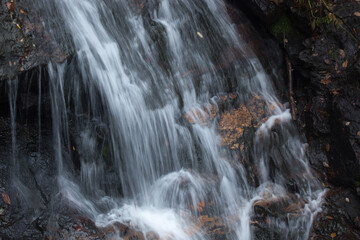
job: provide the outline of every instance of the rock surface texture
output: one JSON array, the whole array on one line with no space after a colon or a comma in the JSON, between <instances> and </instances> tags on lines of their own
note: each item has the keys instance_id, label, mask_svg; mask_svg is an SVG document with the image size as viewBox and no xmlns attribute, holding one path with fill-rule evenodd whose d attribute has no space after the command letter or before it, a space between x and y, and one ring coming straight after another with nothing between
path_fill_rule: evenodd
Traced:
<instances>
[{"instance_id":1,"label":"rock surface texture","mask_svg":"<svg viewBox=\"0 0 360 240\"><path fill-rule=\"evenodd\" d=\"M253 20L264 27L277 39L279 44L283 47L284 55L288 55L292 68L294 97L296 102L296 120L299 129L307 139L309 158L313 166L321 175L325 185L331 189L326 198L325 210L315 221L313 232L311 239L359 239L358 217L360 213L358 203L359 199L360 161L360 107L359 103L360 89L359 79L360 73L360 2L353 0L301 1L239 0L232 0L233 3L246 11Z\"/></svg>"},{"instance_id":2,"label":"rock surface texture","mask_svg":"<svg viewBox=\"0 0 360 240\"><path fill-rule=\"evenodd\" d=\"M9 0L0 2L0 18L1 22L0 31L0 80L12 79L20 74L40 65L44 65L48 63L50 59L60 62L64 60L67 56L51 39L49 33L45 31L42 20L40 9L36 8L35 2L26 0Z\"/></svg>"},{"instance_id":3,"label":"rock surface texture","mask_svg":"<svg viewBox=\"0 0 360 240\"><path fill-rule=\"evenodd\" d=\"M355 0L296 1L266 0L229 0L228 11L246 44L259 56L266 71L272 76L282 98L287 99L288 90L284 89L284 77L274 75L273 68L286 75L286 54L292 66L294 99L296 104L296 122L300 131L307 140L309 159L325 186L329 188L323 210L315 220L310 239L360 239L360 82L360 3ZM100 230L80 213L60 204L62 195L56 195L56 164L53 158L52 139L49 99L46 93L47 84L43 82L43 95L39 96L38 85L30 81L41 73L47 75L39 66L45 65L51 60L64 61L70 54L54 43L42 24L41 13L34 5L34 1L23 0L0 1L0 91L0 187L0 239L44 239L107 239L119 235L125 239L159 239L156 233L150 232L144 234L121 224ZM191 110L184 114L184 119L190 124L196 123L207 124L216 121L222 145L233 151L239 161L243 161L251 144L251 138L259 125L266 121L266 116L270 111L258 96L252 96L245 102L236 94L230 93L219 97L213 105ZM271 219L275 216L285 219L289 214L296 215L297 206L290 201L271 200L254 203L254 215L251 221L256 239L277 239L277 233L271 230ZM200 211L198 229L188 229L190 235L192 231L205 231L211 239L223 239L222 233L231 232L211 212L211 202L201 203L197 206ZM19 78L19 91L16 103L18 112L15 132L11 132L12 116L9 108L8 85L4 80L9 80ZM20 176L27 186L17 186L18 191L12 191L8 181L11 177L9 166L22 166ZM219 56L219 71L226 71L234 61L241 61L241 56L237 59L227 59L226 52ZM258 29L247 28L249 22L234 6L245 12ZM12 138L15 134L18 146L22 146L16 153L12 152ZM249 175L256 175L257 168L249 163ZM21 190L27 195L32 191L32 199L21 199ZM252 30L260 32L264 38L253 38ZM134 6L142 10L141 1L134 1ZM12 154L18 155L18 162L12 161ZM64 149L65 154L73 154L70 149ZM42 128L39 141L39 121ZM40 147L42 153L40 158L37 154ZM39 105L41 114L38 120Z\"/></svg>"}]
</instances>

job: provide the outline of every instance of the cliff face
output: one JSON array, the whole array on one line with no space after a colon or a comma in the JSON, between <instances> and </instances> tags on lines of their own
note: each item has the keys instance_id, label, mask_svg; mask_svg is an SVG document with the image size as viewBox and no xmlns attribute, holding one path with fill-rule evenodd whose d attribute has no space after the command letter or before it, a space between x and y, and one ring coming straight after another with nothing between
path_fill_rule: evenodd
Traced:
<instances>
[{"instance_id":1,"label":"cliff face","mask_svg":"<svg viewBox=\"0 0 360 240\"><path fill-rule=\"evenodd\" d=\"M264 26L283 48L284 54L288 56L292 69L293 82L292 87L294 102L293 106L299 130L306 136L309 146L308 152L312 167L319 172L324 184L330 188L326 200L325 209L315 221L312 237L316 239L330 239L334 236L340 239L356 239L359 235L359 216L360 158L360 84L359 80L360 72L360 2L353 0L300 1L241 0L232 0L233 4L246 11L253 20L260 26Z\"/></svg>"},{"instance_id":2,"label":"cliff face","mask_svg":"<svg viewBox=\"0 0 360 240\"><path fill-rule=\"evenodd\" d=\"M261 56L266 70L271 74L272 68L286 68L286 54L292 67L294 109L297 125L309 144L308 153L313 167L329 189L323 211L315 221L311 237L315 239L360 239L359 205L360 169L360 106L359 96L360 52L359 34L360 30L360 4L354 0L299 1L241 0L228 0L246 13L264 35L264 39L254 38L251 32L245 32L249 23L232 7L227 8L249 48L255 49L255 54ZM51 124L42 124L43 138L48 144L42 147L45 157L39 162L35 161L37 150L37 137L38 85L31 83L19 84L18 108L27 115L19 115L18 132L18 144L23 146L20 164L24 167L21 174L28 179L32 189L36 189L33 194L35 201L39 202L36 221L28 222L25 216L32 216L32 209L25 210L15 207L16 203L7 204L8 195L2 195L3 200L0 204L1 226L7 227L10 236L16 237L26 236L36 239L47 234L47 225L51 225L48 220L53 217L53 224L60 224L62 229L68 229L69 234L82 233L95 229L92 224L80 219L79 213L71 213L69 218L69 209L60 209L67 213L62 216L48 216L52 213L45 209L52 205L63 208L53 199L55 179L51 177L56 174L51 145ZM1 34L0 39L0 93L5 93L1 80L20 78L25 74L47 74L42 70L32 70L38 66L45 65L51 60L62 62L69 54L52 41L42 22L40 9L36 8L34 1L25 0L0 1ZM276 233L271 232L271 224L267 222L268 217L281 215L286 216L289 212L279 213L279 208L291 210L295 206L285 206L267 202L254 207L255 215L253 223L257 239L276 239ZM0 161L2 166L10 165L11 145L11 132L6 126L10 126L10 114L8 108L8 97L0 96L1 123L0 132L1 152ZM51 111L44 93L41 99L43 122L51 122L50 116L45 115ZM1 171L1 192L11 174L8 167L3 167ZM282 83L280 77L280 82L276 83L281 93L286 96L287 90L281 89ZM279 45L283 50L283 57L278 50ZM228 111L229 116L236 111ZM4 217L3 210L8 215ZM226 115L221 119L226 120Z\"/></svg>"}]
</instances>

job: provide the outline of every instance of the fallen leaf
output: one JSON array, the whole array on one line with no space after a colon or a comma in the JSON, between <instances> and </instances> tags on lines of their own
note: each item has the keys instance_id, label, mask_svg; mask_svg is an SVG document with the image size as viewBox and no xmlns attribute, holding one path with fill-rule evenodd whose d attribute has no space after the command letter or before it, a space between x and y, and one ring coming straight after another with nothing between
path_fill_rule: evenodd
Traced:
<instances>
[{"instance_id":1,"label":"fallen leaf","mask_svg":"<svg viewBox=\"0 0 360 240\"><path fill-rule=\"evenodd\" d=\"M335 219L334 218L330 216L326 216L327 219L331 220Z\"/></svg>"},{"instance_id":2,"label":"fallen leaf","mask_svg":"<svg viewBox=\"0 0 360 240\"><path fill-rule=\"evenodd\" d=\"M331 236L330 234L331 238L335 238L336 237L336 233L331 233Z\"/></svg>"},{"instance_id":3,"label":"fallen leaf","mask_svg":"<svg viewBox=\"0 0 360 240\"><path fill-rule=\"evenodd\" d=\"M350 201L350 199L349 198L345 198L345 201L349 203Z\"/></svg>"},{"instance_id":4,"label":"fallen leaf","mask_svg":"<svg viewBox=\"0 0 360 240\"><path fill-rule=\"evenodd\" d=\"M360 131L358 131L357 134L357 136L360 136Z\"/></svg>"},{"instance_id":5,"label":"fallen leaf","mask_svg":"<svg viewBox=\"0 0 360 240\"><path fill-rule=\"evenodd\" d=\"M3 201L8 204L11 205L11 201L9 195L3 192L2 195Z\"/></svg>"},{"instance_id":6,"label":"fallen leaf","mask_svg":"<svg viewBox=\"0 0 360 240\"><path fill-rule=\"evenodd\" d=\"M334 89L334 91L333 89L331 93L334 95L338 95L339 93L339 89Z\"/></svg>"},{"instance_id":7,"label":"fallen leaf","mask_svg":"<svg viewBox=\"0 0 360 240\"><path fill-rule=\"evenodd\" d=\"M321 79L320 82L325 85L327 85L332 82L331 81L330 79Z\"/></svg>"},{"instance_id":8,"label":"fallen leaf","mask_svg":"<svg viewBox=\"0 0 360 240\"><path fill-rule=\"evenodd\" d=\"M73 149L74 152L76 149L74 145L72 149Z\"/></svg>"},{"instance_id":9,"label":"fallen leaf","mask_svg":"<svg viewBox=\"0 0 360 240\"><path fill-rule=\"evenodd\" d=\"M344 61L346 62L343 62L342 66L343 68L347 68L348 64L348 60Z\"/></svg>"},{"instance_id":10,"label":"fallen leaf","mask_svg":"<svg viewBox=\"0 0 360 240\"><path fill-rule=\"evenodd\" d=\"M5 210L2 208L0 208L0 215L4 215L3 214Z\"/></svg>"},{"instance_id":11,"label":"fallen leaf","mask_svg":"<svg viewBox=\"0 0 360 240\"><path fill-rule=\"evenodd\" d=\"M329 152L331 147L330 144L327 144L326 147L326 151Z\"/></svg>"},{"instance_id":12,"label":"fallen leaf","mask_svg":"<svg viewBox=\"0 0 360 240\"><path fill-rule=\"evenodd\" d=\"M353 15L359 17L360 17L360 12L356 11L356 13L355 11Z\"/></svg>"},{"instance_id":13,"label":"fallen leaf","mask_svg":"<svg viewBox=\"0 0 360 240\"><path fill-rule=\"evenodd\" d=\"M81 231L82 230L82 226L79 224L74 224L73 227L76 231Z\"/></svg>"},{"instance_id":14,"label":"fallen leaf","mask_svg":"<svg viewBox=\"0 0 360 240\"><path fill-rule=\"evenodd\" d=\"M330 168L329 164L325 162L323 162L323 166L326 168Z\"/></svg>"},{"instance_id":15,"label":"fallen leaf","mask_svg":"<svg viewBox=\"0 0 360 240\"><path fill-rule=\"evenodd\" d=\"M329 59L325 59L324 62L325 64L329 65L330 64L330 60Z\"/></svg>"},{"instance_id":16,"label":"fallen leaf","mask_svg":"<svg viewBox=\"0 0 360 240\"><path fill-rule=\"evenodd\" d=\"M197 32L197 35L201 38L203 38L203 35L199 32Z\"/></svg>"},{"instance_id":17,"label":"fallen leaf","mask_svg":"<svg viewBox=\"0 0 360 240\"><path fill-rule=\"evenodd\" d=\"M20 8L20 12L24 15L27 16L28 14L25 10L21 9Z\"/></svg>"},{"instance_id":18,"label":"fallen leaf","mask_svg":"<svg viewBox=\"0 0 360 240\"><path fill-rule=\"evenodd\" d=\"M345 58L346 56L346 54L344 50L343 49L339 49L339 53L342 58Z\"/></svg>"},{"instance_id":19,"label":"fallen leaf","mask_svg":"<svg viewBox=\"0 0 360 240\"><path fill-rule=\"evenodd\" d=\"M15 2L6 2L6 6L8 9L9 10L15 12Z\"/></svg>"},{"instance_id":20,"label":"fallen leaf","mask_svg":"<svg viewBox=\"0 0 360 240\"><path fill-rule=\"evenodd\" d=\"M356 215L355 222L359 222L359 217L357 216Z\"/></svg>"},{"instance_id":21,"label":"fallen leaf","mask_svg":"<svg viewBox=\"0 0 360 240\"><path fill-rule=\"evenodd\" d=\"M346 122L345 125L348 126L350 125L350 122Z\"/></svg>"},{"instance_id":22,"label":"fallen leaf","mask_svg":"<svg viewBox=\"0 0 360 240\"><path fill-rule=\"evenodd\" d=\"M203 212L203 207L205 207L205 203L201 201L198 203L198 204L197 208L200 213Z\"/></svg>"}]
</instances>

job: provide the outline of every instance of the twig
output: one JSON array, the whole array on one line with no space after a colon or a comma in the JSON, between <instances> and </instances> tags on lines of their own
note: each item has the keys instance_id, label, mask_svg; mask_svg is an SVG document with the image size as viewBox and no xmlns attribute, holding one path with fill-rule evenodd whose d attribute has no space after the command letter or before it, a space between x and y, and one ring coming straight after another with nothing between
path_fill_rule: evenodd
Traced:
<instances>
[{"instance_id":1,"label":"twig","mask_svg":"<svg viewBox=\"0 0 360 240\"><path fill-rule=\"evenodd\" d=\"M295 121L296 119L296 106L294 98L293 85L293 76L292 71L293 73L292 65L289 58L287 54L286 53L285 57L287 65L288 72L289 86L289 98L291 110L292 119Z\"/></svg>"}]
</instances>

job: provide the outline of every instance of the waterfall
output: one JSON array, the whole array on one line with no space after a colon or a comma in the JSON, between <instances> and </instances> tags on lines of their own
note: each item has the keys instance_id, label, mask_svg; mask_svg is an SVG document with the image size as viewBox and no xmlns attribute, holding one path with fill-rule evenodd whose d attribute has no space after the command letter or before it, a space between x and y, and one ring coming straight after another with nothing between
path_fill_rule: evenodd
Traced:
<instances>
[{"instance_id":1,"label":"waterfall","mask_svg":"<svg viewBox=\"0 0 360 240\"><path fill-rule=\"evenodd\" d=\"M58 181L62 195L75 207L93 220L98 227L105 227L119 222L130 226L144 233L155 232L162 239L210 239L204 231L197 230L198 219L202 217L201 208L205 203L211 206L211 212L225 225L224 235L226 239L254 239L254 234L250 223L254 204L274 199L298 203L298 212L283 219L270 219L281 234L278 239L307 239L313 218L320 209L323 192L320 184L309 168L304 148L291 121L290 113L279 101L271 81L255 55L244 43L227 14L224 2L220 0L147 0L106 0L102 1L86 0L52 0L41 3L48 17L43 23L52 31L54 39L60 39L76 54L66 63L51 63L49 67L54 145L58 170ZM218 118L208 124L202 124L198 121L205 112L203 106L216 106L216 98L226 92L237 93L241 102L246 103L255 95L262 100L269 111L265 121L257 129L249 143L248 161L258 168L257 175L251 175L246 165L238 160L230 150L220 145L220 137L217 130ZM227 59L240 58L225 72L220 68L228 63L218 55L224 51ZM290 180L296 184L296 193L289 196L287 186ZM184 120L184 114L195 109L199 114L190 115L191 122Z\"/></svg>"}]
</instances>

